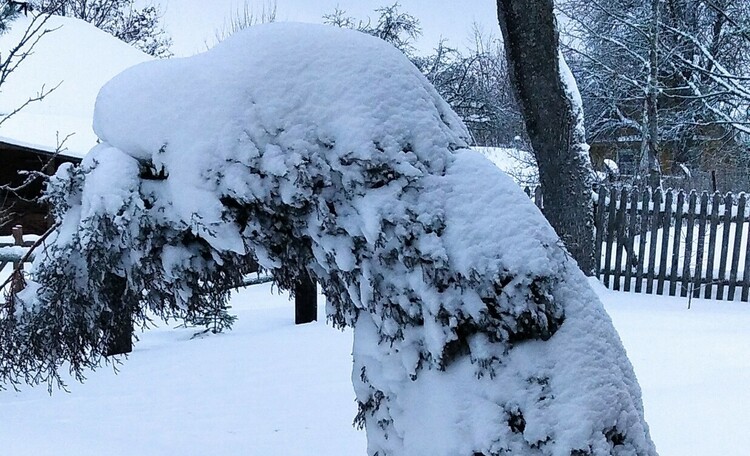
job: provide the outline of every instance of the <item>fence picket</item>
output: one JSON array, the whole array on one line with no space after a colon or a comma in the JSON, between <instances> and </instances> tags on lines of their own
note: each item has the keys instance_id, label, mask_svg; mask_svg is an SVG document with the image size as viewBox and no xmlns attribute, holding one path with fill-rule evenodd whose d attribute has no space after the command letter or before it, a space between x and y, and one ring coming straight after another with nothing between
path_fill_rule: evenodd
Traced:
<instances>
[{"instance_id":1,"label":"fence picket","mask_svg":"<svg viewBox=\"0 0 750 456\"><path fill-rule=\"evenodd\" d=\"M678 279L678 274L681 242L682 236L682 223L685 198L684 191L679 191L675 208L674 215L675 224L673 240L672 253L669 282L669 296L675 296Z\"/></svg>"},{"instance_id":2,"label":"fence picket","mask_svg":"<svg viewBox=\"0 0 750 456\"><path fill-rule=\"evenodd\" d=\"M686 227L685 250L683 261L682 281L680 295L682 297L687 297L689 290L689 283L691 283L693 270L692 263L694 241L693 243L697 198L697 194L695 190L692 190L689 195L689 200Z\"/></svg>"},{"instance_id":3,"label":"fence picket","mask_svg":"<svg viewBox=\"0 0 750 456\"><path fill-rule=\"evenodd\" d=\"M706 234L706 225L708 221L708 207L709 203L708 192L704 191L701 195L700 204L700 212L698 221L699 225L698 230L698 237L696 249L696 262L695 271L693 279L693 297L699 298L700 294L700 290L702 281L703 263L704 250Z\"/></svg>"},{"instance_id":4,"label":"fence picket","mask_svg":"<svg viewBox=\"0 0 750 456\"><path fill-rule=\"evenodd\" d=\"M619 207L617 208L616 223L616 235L617 243L615 253L615 263L613 274L613 290L620 290L621 284L623 251L627 249L626 229L627 215L627 208L628 192L624 187L620 192L619 203Z\"/></svg>"},{"instance_id":5,"label":"fence picket","mask_svg":"<svg viewBox=\"0 0 750 456\"><path fill-rule=\"evenodd\" d=\"M746 302L748 301L748 293L750 290L750 238L746 242L745 257L745 262L743 270L742 286L741 297L741 301ZM750 232L747 234L750 235Z\"/></svg>"},{"instance_id":6,"label":"fence picket","mask_svg":"<svg viewBox=\"0 0 750 456\"><path fill-rule=\"evenodd\" d=\"M724 198L724 207L720 258L718 274L717 278L718 282L716 297L719 301L724 299L724 289L726 281L726 270L729 244L729 240L731 232L731 216L733 204L732 193L727 193Z\"/></svg>"},{"instance_id":7,"label":"fence picket","mask_svg":"<svg viewBox=\"0 0 750 456\"><path fill-rule=\"evenodd\" d=\"M639 193L635 190L630 190L630 201L629 220L627 234L627 262L625 266L625 274L624 291L630 291L633 272L633 267L637 265L639 261L637 256L635 254L635 239L637 231L638 207Z\"/></svg>"},{"instance_id":8,"label":"fence picket","mask_svg":"<svg viewBox=\"0 0 750 456\"><path fill-rule=\"evenodd\" d=\"M730 273L728 296L728 300L734 300L737 283L739 265L739 261L742 237L744 228L744 213L746 202L746 198L745 193L740 193L738 201L736 221L737 221L733 246ZM747 257L744 262L747 263ZM744 276L742 280L746 280Z\"/></svg>"},{"instance_id":9,"label":"fence picket","mask_svg":"<svg viewBox=\"0 0 750 456\"><path fill-rule=\"evenodd\" d=\"M660 220L662 216L661 206L662 200L662 194L661 189L657 188L653 193L652 198L652 202L653 206L651 230L649 234L649 256L647 276L647 285L646 294L653 294L654 278L655 274L657 250L658 234L658 230L661 224Z\"/></svg>"},{"instance_id":10,"label":"fence picket","mask_svg":"<svg viewBox=\"0 0 750 456\"><path fill-rule=\"evenodd\" d=\"M600 185L597 200L595 223L595 257L597 276L601 275L602 267L602 247L604 226L605 214L605 200L606 188Z\"/></svg>"},{"instance_id":11,"label":"fence picket","mask_svg":"<svg viewBox=\"0 0 750 456\"><path fill-rule=\"evenodd\" d=\"M711 211L709 237L706 270L706 281L704 293L704 297L707 299L711 298L714 284L715 258L715 249L717 238L719 216L719 212L721 201L721 196L718 192L714 192L711 204Z\"/></svg>"},{"instance_id":12,"label":"fence picket","mask_svg":"<svg viewBox=\"0 0 750 456\"><path fill-rule=\"evenodd\" d=\"M661 250L659 260L659 270L656 295L664 295L664 283L666 278L668 261L667 257L669 244L672 213L672 208L673 192L671 188L665 192L665 204L662 219L662 239Z\"/></svg>"},{"instance_id":13,"label":"fence picket","mask_svg":"<svg viewBox=\"0 0 750 456\"><path fill-rule=\"evenodd\" d=\"M617 249L616 228L615 224L617 211L616 209L617 201L617 193L616 189L612 188L609 193L608 220L606 234L606 244L604 248L605 252L604 267L604 277L603 277L605 286L609 287L611 271L611 262L614 251Z\"/></svg>"},{"instance_id":14,"label":"fence picket","mask_svg":"<svg viewBox=\"0 0 750 456\"><path fill-rule=\"evenodd\" d=\"M651 192L647 189L642 190L642 196L641 200L642 204L641 209L641 223L639 235L638 264L636 268L636 277L635 292L639 294L642 290L642 283L644 268L644 264L646 245L646 238L648 234L649 207Z\"/></svg>"}]
</instances>

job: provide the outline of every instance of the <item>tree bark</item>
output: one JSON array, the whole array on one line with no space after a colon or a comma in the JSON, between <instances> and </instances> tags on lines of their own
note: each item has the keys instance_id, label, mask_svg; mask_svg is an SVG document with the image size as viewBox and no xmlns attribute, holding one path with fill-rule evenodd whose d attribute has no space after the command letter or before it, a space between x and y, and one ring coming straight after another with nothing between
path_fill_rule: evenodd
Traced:
<instances>
[{"instance_id":1,"label":"tree bark","mask_svg":"<svg viewBox=\"0 0 750 456\"><path fill-rule=\"evenodd\" d=\"M497 0L498 18L504 41L510 77L524 120L538 166L544 202L544 214L582 270L588 275L595 274L593 208L591 193L593 175L583 125L583 114L579 95L572 76L559 51L559 38L553 8L553 0Z\"/></svg>"},{"instance_id":2,"label":"tree bark","mask_svg":"<svg viewBox=\"0 0 750 456\"><path fill-rule=\"evenodd\" d=\"M653 189L661 186L661 170L659 162L658 147L659 140L658 134L658 51L659 11L659 0L651 0L651 6L652 20L650 26L649 72L648 91L646 103L647 107L648 131L647 151L648 166L647 170L649 186Z\"/></svg>"}]
</instances>

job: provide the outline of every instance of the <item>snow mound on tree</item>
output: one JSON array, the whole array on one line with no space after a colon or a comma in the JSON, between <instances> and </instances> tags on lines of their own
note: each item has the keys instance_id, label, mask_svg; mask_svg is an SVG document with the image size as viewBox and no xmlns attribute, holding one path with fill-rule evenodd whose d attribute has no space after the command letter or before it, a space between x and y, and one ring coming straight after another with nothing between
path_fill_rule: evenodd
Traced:
<instances>
[{"instance_id":1,"label":"snow mound on tree","mask_svg":"<svg viewBox=\"0 0 750 456\"><path fill-rule=\"evenodd\" d=\"M111 275L127 277L127 287L121 298L138 318L144 308L190 312L210 307L225 296L219 292L249 258L257 261L286 289L308 273L319 281L327 297L327 315L334 325L354 327L353 381L360 410L355 422L366 427L370 456L463 455L654 455L634 374L608 316L547 222L516 184L477 152L466 149L466 128L419 72L397 50L375 38L348 30L300 24L272 24L250 28L199 57L146 63L127 70L104 86L96 103L95 130L102 140L78 168L63 167L51 182L49 196L62 227L38 267L20 316L44 362L59 367L59 344L84 343L90 357L102 352L99 329L112 301ZM85 327L77 331L49 316L61 314ZM39 339L46 337L55 342L47 352ZM78 365L95 364L91 359L76 357Z\"/></svg>"}]
</instances>

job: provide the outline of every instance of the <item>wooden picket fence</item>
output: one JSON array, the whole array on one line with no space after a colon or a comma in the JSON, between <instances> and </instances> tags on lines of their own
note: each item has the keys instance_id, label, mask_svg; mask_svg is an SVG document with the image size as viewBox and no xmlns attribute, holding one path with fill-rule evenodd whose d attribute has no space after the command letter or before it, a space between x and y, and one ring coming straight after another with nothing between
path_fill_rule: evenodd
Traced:
<instances>
[{"instance_id":1,"label":"wooden picket fence","mask_svg":"<svg viewBox=\"0 0 750 456\"><path fill-rule=\"evenodd\" d=\"M748 241L750 210L746 194L715 194L666 190L611 189L601 186L598 190L595 215L596 237L595 245L599 279L609 288L617 290L718 299L749 301L750 289L750 245Z\"/></svg>"}]
</instances>

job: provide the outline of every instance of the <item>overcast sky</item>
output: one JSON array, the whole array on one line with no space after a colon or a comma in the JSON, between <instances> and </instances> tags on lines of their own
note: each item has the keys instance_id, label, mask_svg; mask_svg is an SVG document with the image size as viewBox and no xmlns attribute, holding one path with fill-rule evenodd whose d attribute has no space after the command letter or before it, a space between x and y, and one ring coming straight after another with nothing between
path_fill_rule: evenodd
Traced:
<instances>
[{"instance_id":1,"label":"overcast sky","mask_svg":"<svg viewBox=\"0 0 750 456\"><path fill-rule=\"evenodd\" d=\"M417 17L421 23L423 35L416 44L420 52L427 52L435 47L441 37L448 39L451 46L461 48L468 46L473 22L476 22L485 33L499 34L496 16L496 3L492 0L400 0L401 10ZM244 0L152 0L160 5L164 14L163 24L174 40L173 51L176 56L188 56L206 49L206 43L213 43L216 29L220 30L232 11L242 7ZM332 12L337 6L356 18L377 17L373 10L379 7L392 4L395 0L276 0L277 20L320 23L323 14ZM269 0L247 0L252 9L259 13L265 4L268 8Z\"/></svg>"}]
</instances>

